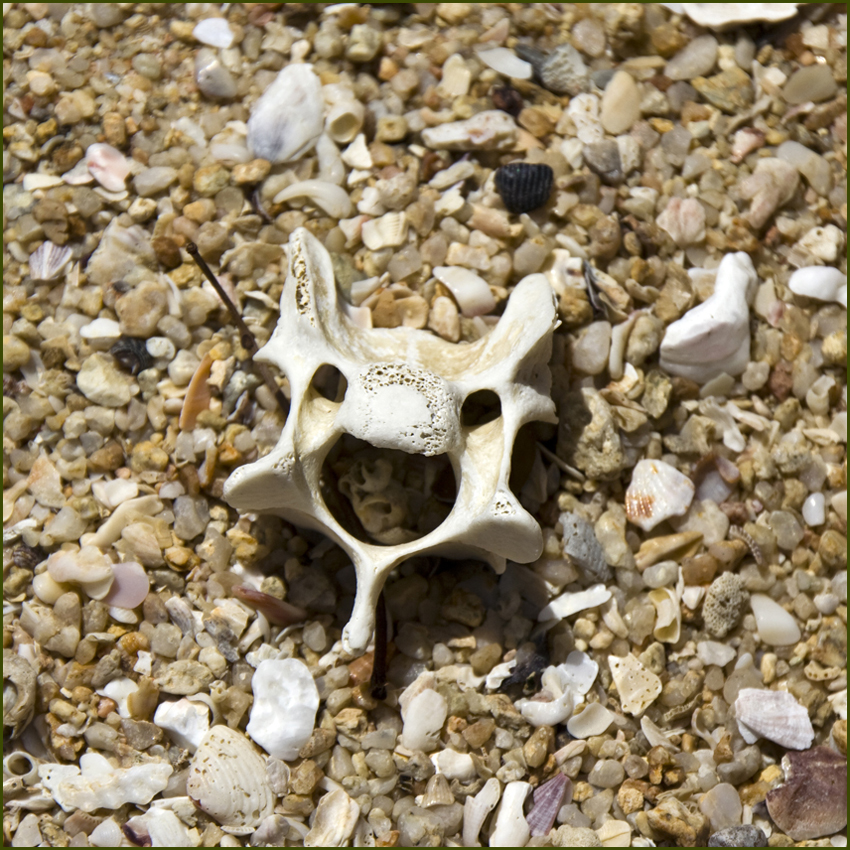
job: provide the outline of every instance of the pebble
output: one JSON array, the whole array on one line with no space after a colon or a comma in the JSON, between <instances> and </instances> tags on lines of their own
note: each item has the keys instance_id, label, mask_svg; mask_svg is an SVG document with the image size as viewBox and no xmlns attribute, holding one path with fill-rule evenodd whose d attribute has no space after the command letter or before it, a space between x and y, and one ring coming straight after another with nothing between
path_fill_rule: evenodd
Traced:
<instances>
[{"instance_id":1,"label":"pebble","mask_svg":"<svg viewBox=\"0 0 850 850\"><path fill-rule=\"evenodd\" d=\"M825 498L823 493L811 493L803 504L802 511L803 518L807 525L814 527L821 525L825 522L826 517L825 508Z\"/></svg>"},{"instance_id":2,"label":"pebble","mask_svg":"<svg viewBox=\"0 0 850 850\"><path fill-rule=\"evenodd\" d=\"M669 60L664 69L664 75L674 81L684 80L689 81L697 77L704 77L712 71L717 60L718 46L717 40L713 35L707 34L696 37L674 56Z\"/></svg>"},{"instance_id":3,"label":"pebble","mask_svg":"<svg viewBox=\"0 0 850 850\"><path fill-rule=\"evenodd\" d=\"M144 169L134 177L133 183L137 194L142 197L151 197L164 191L176 181L178 176L177 169L166 166L158 166Z\"/></svg>"},{"instance_id":4,"label":"pebble","mask_svg":"<svg viewBox=\"0 0 850 850\"><path fill-rule=\"evenodd\" d=\"M624 174L618 146L614 140L606 139L586 145L583 149L583 155L586 165L607 184L616 185L622 181Z\"/></svg>"},{"instance_id":5,"label":"pebble","mask_svg":"<svg viewBox=\"0 0 850 850\"><path fill-rule=\"evenodd\" d=\"M782 95L785 101L793 106L809 101L817 103L836 97L837 85L829 65L816 64L800 68L792 74L782 89Z\"/></svg>"},{"instance_id":6,"label":"pebble","mask_svg":"<svg viewBox=\"0 0 850 850\"><path fill-rule=\"evenodd\" d=\"M750 599L750 604L755 616L759 637L766 643L772 646L789 646L800 640L801 632L793 616L771 598L762 594L753 594Z\"/></svg>"},{"instance_id":7,"label":"pebble","mask_svg":"<svg viewBox=\"0 0 850 850\"><path fill-rule=\"evenodd\" d=\"M150 280L146 280L131 289L114 304L122 334L132 337L148 338L154 335L158 324L168 311L168 301L164 287L160 283Z\"/></svg>"},{"instance_id":8,"label":"pebble","mask_svg":"<svg viewBox=\"0 0 850 850\"><path fill-rule=\"evenodd\" d=\"M588 375L599 375L607 366L611 341L611 323L604 321L588 324L572 347L572 367Z\"/></svg>"},{"instance_id":9,"label":"pebble","mask_svg":"<svg viewBox=\"0 0 850 850\"><path fill-rule=\"evenodd\" d=\"M713 833L709 838L707 846L712 847L769 847L767 838L761 829L753 825L730 826Z\"/></svg>"},{"instance_id":10,"label":"pebble","mask_svg":"<svg viewBox=\"0 0 850 850\"><path fill-rule=\"evenodd\" d=\"M131 385L127 378L116 369L110 356L100 353L94 353L84 360L76 381L78 389L85 397L94 403L112 408L117 408L127 404L132 397Z\"/></svg>"},{"instance_id":11,"label":"pebble","mask_svg":"<svg viewBox=\"0 0 850 850\"><path fill-rule=\"evenodd\" d=\"M230 72L224 65L214 51L208 48L202 48L197 54L195 60L195 80L199 89L206 97L216 100L228 100L235 97L238 91L237 83Z\"/></svg>"},{"instance_id":12,"label":"pebble","mask_svg":"<svg viewBox=\"0 0 850 850\"><path fill-rule=\"evenodd\" d=\"M606 132L615 135L627 132L640 117L640 93L631 75L624 71L617 71L606 87L601 102L600 120Z\"/></svg>"},{"instance_id":13,"label":"pebble","mask_svg":"<svg viewBox=\"0 0 850 850\"><path fill-rule=\"evenodd\" d=\"M749 75L738 67L733 67L711 77L696 77L691 82L694 87L708 103L729 114L735 114L743 111L753 104L754 96L753 86Z\"/></svg>"}]
</instances>

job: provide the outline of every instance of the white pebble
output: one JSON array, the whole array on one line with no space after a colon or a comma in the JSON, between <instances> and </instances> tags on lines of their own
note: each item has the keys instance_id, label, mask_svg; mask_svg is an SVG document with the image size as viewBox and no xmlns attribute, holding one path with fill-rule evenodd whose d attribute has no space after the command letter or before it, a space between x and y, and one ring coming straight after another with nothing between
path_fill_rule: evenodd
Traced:
<instances>
[{"instance_id":1,"label":"white pebble","mask_svg":"<svg viewBox=\"0 0 850 850\"><path fill-rule=\"evenodd\" d=\"M298 659L271 659L260 662L252 679L254 699L246 731L250 737L271 755L286 761L296 758L300 749L309 739L312 733L319 704L318 690L306 664ZM286 718L286 723L281 722L281 718Z\"/></svg>"},{"instance_id":2,"label":"white pebble","mask_svg":"<svg viewBox=\"0 0 850 850\"><path fill-rule=\"evenodd\" d=\"M484 50L478 53L478 58L491 68L504 76L520 79L530 79L532 75L532 64L520 59L511 49L501 47L496 49Z\"/></svg>"},{"instance_id":3,"label":"white pebble","mask_svg":"<svg viewBox=\"0 0 850 850\"><path fill-rule=\"evenodd\" d=\"M736 654L735 649L724 643L706 640L700 642L697 646L697 656L706 666L713 665L723 667L735 658Z\"/></svg>"},{"instance_id":4,"label":"white pebble","mask_svg":"<svg viewBox=\"0 0 850 850\"><path fill-rule=\"evenodd\" d=\"M446 718L448 710L448 704L444 697L436 691L428 688L415 696L406 706L402 713L404 722L401 738L401 744L408 749L429 752L436 748L441 730Z\"/></svg>"},{"instance_id":5,"label":"white pebble","mask_svg":"<svg viewBox=\"0 0 850 850\"><path fill-rule=\"evenodd\" d=\"M813 298L823 301L835 301L847 306L846 292L847 276L835 268L828 266L811 266L799 269L793 273L789 281L789 288L796 294Z\"/></svg>"},{"instance_id":6,"label":"white pebble","mask_svg":"<svg viewBox=\"0 0 850 850\"><path fill-rule=\"evenodd\" d=\"M227 49L231 47L234 39L234 35L227 21L223 18L209 18L199 22L193 29L193 35L197 41L210 46L223 49Z\"/></svg>"},{"instance_id":7,"label":"white pebble","mask_svg":"<svg viewBox=\"0 0 850 850\"><path fill-rule=\"evenodd\" d=\"M793 616L768 596L761 594L752 594L750 601L750 605L755 616L760 639L765 643L774 646L785 646L793 644L800 640L801 632Z\"/></svg>"},{"instance_id":8,"label":"white pebble","mask_svg":"<svg viewBox=\"0 0 850 850\"><path fill-rule=\"evenodd\" d=\"M197 749L209 730L209 709L205 704L183 698L172 702L163 702L157 707L153 720L158 727L166 731L174 743L178 746L193 752Z\"/></svg>"},{"instance_id":9,"label":"white pebble","mask_svg":"<svg viewBox=\"0 0 850 850\"><path fill-rule=\"evenodd\" d=\"M172 341L166 337L156 336L146 340L146 348L150 356L158 359L161 358L171 361L176 355L176 347Z\"/></svg>"},{"instance_id":10,"label":"white pebble","mask_svg":"<svg viewBox=\"0 0 850 850\"><path fill-rule=\"evenodd\" d=\"M803 517L806 524L812 527L822 525L825 521L825 497L823 493L817 492L808 496L803 505L802 510Z\"/></svg>"}]
</instances>

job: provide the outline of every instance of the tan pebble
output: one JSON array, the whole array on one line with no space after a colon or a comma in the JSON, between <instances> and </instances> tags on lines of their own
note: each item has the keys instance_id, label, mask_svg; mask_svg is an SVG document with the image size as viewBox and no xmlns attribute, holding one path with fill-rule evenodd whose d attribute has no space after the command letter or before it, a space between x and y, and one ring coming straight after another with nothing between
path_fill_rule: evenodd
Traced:
<instances>
[{"instance_id":1,"label":"tan pebble","mask_svg":"<svg viewBox=\"0 0 850 850\"><path fill-rule=\"evenodd\" d=\"M30 348L26 343L17 337L9 335L3 337L3 368L4 372L12 372L20 368L28 362L30 358Z\"/></svg>"},{"instance_id":2,"label":"tan pebble","mask_svg":"<svg viewBox=\"0 0 850 850\"><path fill-rule=\"evenodd\" d=\"M215 195L227 186L230 180L230 176L227 170L221 165L213 165L200 168L195 173L193 182L194 190L204 197L211 197Z\"/></svg>"},{"instance_id":3,"label":"tan pebble","mask_svg":"<svg viewBox=\"0 0 850 850\"><path fill-rule=\"evenodd\" d=\"M164 286L157 282L148 279L132 289L115 302L115 307L122 333L131 336L145 339L155 335L158 322L164 317L168 309L167 297Z\"/></svg>"},{"instance_id":4,"label":"tan pebble","mask_svg":"<svg viewBox=\"0 0 850 850\"><path fill-rule=\"evenodd\" d=\"M832 731L833 738L840 752L845 755L847 754L847 719L839 719L833 724Z\"/></svg>"},{"instance_id":5,"label":"tan pebble","mask_svg":"<svg viewBox=\"0 0 850 850\"><path fill-rule=\"evenodd\" d=\"M385 116L378 119L375 139L379 142L399 142L408 134L408 127L407 120L402 116Z\"/></svg>"},{"instance_id":6,"label":"tan pebble","mask_svg":"<svg viewBox=\"0 0 850 850\"><path fill-rule=\"evenodd\" d=\"M266 178L269 174L271 167L271 163L264 159L255 159L245 163L240 163L233 168L232 175L232 181L237 185L242 185L258 183Z\"/></svg>"},{"instance_id":7,"label":"tan pebble","mask_svg":"<svg viewBox=\"0 0 850 850\"><path fill-rule=\"evenodd\" d=\"M472 653L469 660L476 675L485 675L491 671L493 667L501 660L502 652L502 648L497 644L488 644Z\"/></svg>"},{"instance_id":8,"label":"tan pebble","mask_svg":"<svg viewBox=\"0 0 850 850\"><path fill-rule=\"evenodd\" d=\"M626 779L620 787L617 793L617 801L624 813L626 815L643 810L644 802L644 789L649 787L648 783L633 779Z\"/></svg>"},{"instance_id":9,"label":"tan pebble","mask_svg":"<svg viewBox=\"0 0 850 850\"><path fill-rule=\"evenodd\" d=\"M535 768L541 766L545 761L554 744L554 732L552 728L548 726L542 726L537 728L523 746L523 754L529 767Z\"/></svg>"},{"instance_id":10,"label":"tan pebble","mask_svg":"<svg viewBox=\"0 0 850 850\"><path fill-rule=\"evenodd\" d=\"M324 773L312 759L306 759L292 770L290 778L290 789L294 794L311 795L318 785L320 781L324 778Z\"/></svg>"},{"instance_id":11,"label":"tan pebble","mask_svg":"<svg viewBox=\"0 0 850 850\"><path fill-rule=\"evenodd\" d=\"M471 748L476 749L483 747L492 735L495 730L495 721L489 718L485 718L474 723L466 727L461 733Z\"/></svg>"}]
</instances>

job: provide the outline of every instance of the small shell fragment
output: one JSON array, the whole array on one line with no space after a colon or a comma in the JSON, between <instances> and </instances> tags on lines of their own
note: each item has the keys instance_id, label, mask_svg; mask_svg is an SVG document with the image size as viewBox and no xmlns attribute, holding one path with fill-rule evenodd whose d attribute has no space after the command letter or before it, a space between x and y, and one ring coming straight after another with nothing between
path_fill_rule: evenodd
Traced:
<instances>
[{"instance_id":1,"label":"small shell fragment","mask_svg":"<svg viewBox=\"0 0 850 850\"><path fill-rule=\"evenodd\" d=\"M497 190L505 206L510 212L519 214L532 211L544 205L551 194L554 178L554 172L550 166L538 163L516 162L502 166L495 172L495 182Z\"/></svg>"},{"instance_id":2,"label":"small shell fragment","mask_svg":"<svg viewBox=\"0 0 850 850\"><path fill-rule=\"evenodd\" d=\"M130 165L128 161L120 151L108 144L102 143L94 143L88 147L86 154L87 168L98 183L109 192L120 192L124 190L126 177L130 174Z\"/></svg>"},{"instance_id":3,"label":"small shell fragment","mask_svg":"<svg viewBox=\"0 0 850 850\"><path fill-rule=\"evenodd\" d=\"M647 668L632 653L623 657L609 656L608 659L613 679L619 694L623 711L636 716L640 715L661 693L662 685L660 678Z\"/></svg>"},{"instance_id":4,"label":"small shell fragment","mask_svg":"<svg viewBox=\"0 0 850 850\"><path fill-rule=\"evenodd\" d=\"M579 713L574 714L567 722L567 731L575 738L584 739L603 734L609 727L614 719L614 714L599 703L590 703Z\"/></svg>"},{"instance_id":5,"label":"small shell fragment","mask_svg":"<svg viewBox=\"0 0 850 850\"><path fill-rule=\"evenodd\" d=\"M29 258L30 275L33 280L44 281L53 280L60 276L72 257L72 252L70 248L58 246L48 240L38 247Z\"/></svg>"},{"instance_id":6,"label":"small shell fragment","mask_svg":"<svg viewBox=\"0 0 850 850\"><path fill-rule=\"evenodd\" d=\"M501 47L481 51L478 54L478 58L488 66L503 76L526 80L532 77L533 69L531 64L519 58L511 49Z\"/></svg>"},{"instance_id":7,"label":"small shell fragment","mask_svg":"<svg viewBox=\"0 0 850 850\"><path fill-rule=\"evenodd\" d=\"M225 726L220 725L212 728L203 739L190 764L185 791L195 804L219 823L224 831L234 835L246 835L254 831L266 817L273 813L275 801L262 758L244 735Z\"/></svg>"},{"instance_id":8,"label":"small shell fragment","mask_svg":"<svg viewBox=\"0 0 850 850\"><path fill-rule=\"evenodd\" d=\"M552 828L565 795L572 781L566 775L559 772L551 779L536 789L533 793L534 806L526 817L530 832L532 837L547 835Z\"/></svg>"},{"instance_id":9,"label":"small shell fragment","mask_svg":"<svg viewBox=\"0 0 850 850\"><path fill-rule=\"evenodd\" d=\"M491 777L474 797L470 795L466 799L464 804L463 825L462 833L463 845L467 847L480 846L479 835L482 826L488 814L494 809L500 798L501 792L501 784L496 777Z\"/></svg>"},{"instance_id":10,"label":"small shell fragment","mask_svg":"<svg viewBox=\"0 0 850 850\"><path fill-rule=\"evenodd\" d=\"M686 513L693 499L695 488L693 482L686 476L664 461L644 459L638 462L633 470L631 483L627 489L625 503L627 519L647 532L651 530L660 523L673 516L680 516Z\"/></svg>"},{"instance_id":11,"label":"small shell fragment","mask_svg":"<svg viewBox=\"0 0 850 850\"><path fill-rule=\"evenodd\" d=\"M346 845L356 826L360 810L359 806L343 789L332 791L321 798L317 806L311 831L304 838L304 847L340 847Z\"/></svg>"},{"instance_id":12,"label":"small shell fragment","mask_svg":"<svg viewBox=\"0 0 850 850\"><path fill-rule=\"evenodd\" d=\"M753 688L742 688L735 702L735 710L741 735L748 744L753 744L761 736L785 747L801 751L810 747L814 737L814 730L807 711L789 692L757 689Z\"/></svg>"}]
</instances>

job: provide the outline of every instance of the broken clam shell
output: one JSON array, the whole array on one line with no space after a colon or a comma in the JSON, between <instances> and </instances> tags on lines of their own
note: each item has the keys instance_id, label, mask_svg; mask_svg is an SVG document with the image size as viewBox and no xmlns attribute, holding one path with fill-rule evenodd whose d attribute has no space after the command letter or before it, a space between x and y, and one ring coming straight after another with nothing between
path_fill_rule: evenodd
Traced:
<instances>
[{"instance_id":1,"label":"broken clam shell","mask_svg":"<svg viewBox=\"0 0 850 850\"><path fill-rule=\"evenodd\" d=\"M741 735L748 744L753 744L760 736L786 747L798 750L804 750L811 746L814 736L814 730L807 711L794 697L791 693L784 691L772 691L753 688L742 688L735 702L735 709Z\"/></svg>"},{"instance_id":2,"label":"broken clam shell","mask_svg":"<svg viewBox=\"0 0 850 850\"><path fill-rule=\"evenodd\" d=\"M216 726L205 736L191 762L186 786L188 795L196 805L216 820L224 831L234 835L246 835L254 831L264 819L273 813L275 801L262 758L244 735L225 726Z\"/></svg>"}]
</instances>

